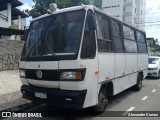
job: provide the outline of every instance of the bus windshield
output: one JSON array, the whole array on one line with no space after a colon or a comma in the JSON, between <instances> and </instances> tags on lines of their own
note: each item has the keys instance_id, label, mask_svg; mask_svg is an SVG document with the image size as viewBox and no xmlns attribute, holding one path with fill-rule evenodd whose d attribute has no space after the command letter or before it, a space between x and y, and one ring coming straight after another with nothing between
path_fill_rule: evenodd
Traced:
<instances>
[{"instance_id":1,"label":"bus windshield","mask_svg":"<svg viewBox=\"0 0 160 120\"><path fill-rule=\"evenodd\" d=\"M27 56L25 57L30 58L35 57L33 58L39 57L52 56L53 59L53 56L69 56L67 55L73 56L77 54L78 53L82 31L83 26L84 22L85 13L83 10L79 10L79 11L68 12L50 16L50 17L43 18L39 20L34 21L31 25L30 28L30 32L27 40L26 45L24 48L26 52L24 52L23 51L22 56Z\"/></svg>"}]
</instances>

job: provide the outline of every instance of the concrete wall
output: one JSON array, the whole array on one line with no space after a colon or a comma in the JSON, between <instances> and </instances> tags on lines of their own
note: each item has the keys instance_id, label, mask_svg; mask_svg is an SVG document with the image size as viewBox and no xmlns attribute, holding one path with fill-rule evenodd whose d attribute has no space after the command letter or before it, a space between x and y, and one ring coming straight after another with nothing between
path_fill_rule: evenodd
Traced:
<instances>
[{"instance_id":1,"label":"concrete wall","mask_svg":"<svg viewBox=\"0 0 160 120\"><path fill-rule=\"evenodd\" d=\"M24 42L19 40L0 40L0 71L5 70L9 70L18 69L18 65L20 56L23 48Z\"/></svg>"}]
</instances>

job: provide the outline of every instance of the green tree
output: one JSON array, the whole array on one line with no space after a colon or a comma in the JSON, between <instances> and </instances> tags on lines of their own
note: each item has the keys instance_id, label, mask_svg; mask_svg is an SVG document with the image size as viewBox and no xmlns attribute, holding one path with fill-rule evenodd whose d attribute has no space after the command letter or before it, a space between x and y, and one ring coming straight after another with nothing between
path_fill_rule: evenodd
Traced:
<instances>
[{"instance_id":1,"label":"green tree","mask_svg":"<svg viewBox=\"0 0 160 120\"><path fill-rule=\"evenodd\" d=\"M155 54L160 52L160 45L158 44L154 44L156 45L153 45L150 49L151 52L155 55Z\"/></svg>"},{"instance_id":2,"label":"green tree","mask_svg":"<svg viewBox=\"0 0 160 120\"><path fill-rule=\"evenodd\" d=\"M18 30L19 29L18 26L11 25L10 27L9 25L9 29L14 29Z\"/></svg>"},{"instance_id":3,"label":"green tree","mask_svg":"<svg viewBox=\"0 0 160 120\"><path fill-rule=\"evenodd\" d=\"M33 0L34 4L35 3L34 7L33 5L31 10L26 9L25 12L29 14L28 15L33 17L34 18L35 18L41 15L46 14L49 7L49 4L54 3L56 3L59 9L65 8L68 7L76 6L80 4L81 3L85 4L89 4L89 0Z\"/></svg>"}]
</instances>

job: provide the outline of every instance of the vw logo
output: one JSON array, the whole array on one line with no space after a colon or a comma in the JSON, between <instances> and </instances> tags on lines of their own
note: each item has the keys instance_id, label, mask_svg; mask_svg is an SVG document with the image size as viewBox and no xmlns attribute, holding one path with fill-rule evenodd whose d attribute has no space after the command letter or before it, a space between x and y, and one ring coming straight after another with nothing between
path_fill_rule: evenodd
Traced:
<instances>
[{"instance_id":1,"label":"vw logo","mask_svg":"<svg viewBox=\"0 0 160 120\"><path fill-rule=\"evenodd\" d=\"M41 79L43 75L42 73L43 72L39 70L39 71L36 72L37 77L40 79Z\"/></svg>"}]
</instances>

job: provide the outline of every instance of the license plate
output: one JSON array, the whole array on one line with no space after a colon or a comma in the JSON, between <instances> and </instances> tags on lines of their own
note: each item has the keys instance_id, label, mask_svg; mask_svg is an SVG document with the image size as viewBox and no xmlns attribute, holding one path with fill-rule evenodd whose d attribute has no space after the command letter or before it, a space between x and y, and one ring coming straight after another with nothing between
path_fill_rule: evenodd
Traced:
<instances>
[{"instance_id":1,"label":"license plate","mask_svg":"<svg viewBox=\"0 0 160 120\"><path fill-rule=\"evenodd\" d=\"M35 92L35 97L37 97L43 99L47 99L47 94L45 93L39 92Z\"/></svg>"}]
</instances>

